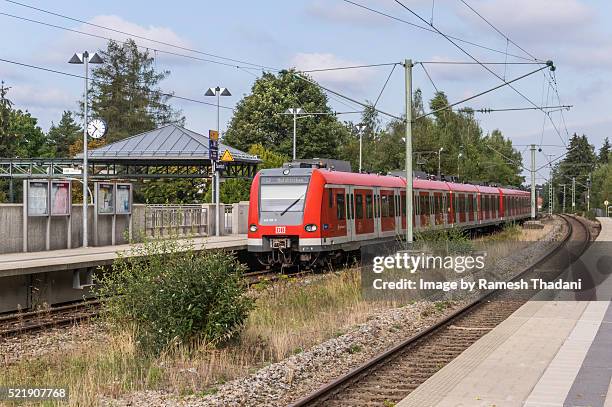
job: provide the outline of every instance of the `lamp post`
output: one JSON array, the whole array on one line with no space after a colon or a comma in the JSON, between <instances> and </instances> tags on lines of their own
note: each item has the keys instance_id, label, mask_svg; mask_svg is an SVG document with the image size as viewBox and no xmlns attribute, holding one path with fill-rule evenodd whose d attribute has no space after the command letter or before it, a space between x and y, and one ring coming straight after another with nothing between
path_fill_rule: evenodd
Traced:
<instances>
[{"instance_id":1,"label":"lamp post","mask_svg":"<svg viewBox=\"0 0 612 407\"><path fill-rule=\"evenodd\" d=\"M362 144L363 128L365 127L365 123L360 123L356 125L359 135L359 173L363 172L362 171Z\"/></svg>"},{"instance_id":2,"label":"lamp post","mask_svg":"<svg viewBox=\"0 0 612 407\"><path fill-rule=\"evenodd\" d=\"M97 53L90 55L88 51L85 51L81 54L75 53L68 62L71 64L83 64L85 69L84 105L83 138L83 199L82 222L82 230L83 235L82 244L83 247L88 247L88 207L87 200L88 190L87 186L88 178L88 137L87 133L88 121L88 79L89 64L100 64L104 62Z\"/></svg>"},{"instance_id":3,"label":"lamp post","mask_svg":"<svg viewBox=\"0 0 612 407\"><path fill-rule=\"evenodd\" d=\"M216 163L212 161L213 176L214 182L213 193L213 197L215 204L215 235L220 237L220 212L219 208L220 204L220 177L216 169ZM222 88L218 86L214 88L210 88L205 92L205 96L217 96L217 131L220 135L220 96L231 96L230 91L226 88Z\"/></svg>"},{"instance_id":4,"label":"lamp post","mask_svg":"<svg viewBox=\"0 0 612 407\"><path fill-rule=\"evenodd\" d=\"M457 158L457 181L459 181L460 165L460 160L463 156L463 152L459 152Z\"/></svg>"},{"instance_id":5,"label":"lamp post","mask_svg":"<svg viewBox=\"0 0 612 407\"><path fill-rule=\"evenodd\" d=\"M438 180L442 179L441 178L441 152L445 149L442 147L440 147L438 151L438 174L437 172Z\"/></svg>"},{"instance_id":6,"label":"lamp post","mask_svg":"<svg viewBox=\"0 0 612 407\"><path fill-rule=\"evenodd\" d=\"M305 111L301 108L289 108L283 113L285 114L289 114L293 116L293 149L292 160L295 161L296 159L296 148L297 128L297 122L298 116L305 114L305 115L309 116L309 114L304 112Z\"/></svg>"}]
</instances>

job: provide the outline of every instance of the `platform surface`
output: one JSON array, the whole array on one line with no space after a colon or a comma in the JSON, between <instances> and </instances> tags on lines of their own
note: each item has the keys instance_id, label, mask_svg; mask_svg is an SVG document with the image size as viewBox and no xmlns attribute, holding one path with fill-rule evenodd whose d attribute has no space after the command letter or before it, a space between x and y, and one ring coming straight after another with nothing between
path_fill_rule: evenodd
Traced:
<instances>
[{"instance_id":1,"label":"platform surface","mask_svg":"<svg viewBox=\"0 0 612 407\"><path fill-rule=\"evenodd\" d=\"M606 275L593 293L594 301L531 301L527 303L425 382L397 405L403 407L470 407L474 406L501 407L570 407L612 407L612 282L610 262L612 255L609 244L593 244L580 259L587 265L605 266ZM603 228L596 242L612 242L612 218L599 218Z\"/></svg>"},{"instance_id":2,"label":"platform surface","mask_svg":"<svg viewBox=\"0 0 612 407\"><path fill-rule=\"evenodd\" d=\"M121 253L125 253L131 248L129 244L123 245L67 249L22 253L12 253L0 255L0 277L44 272L97 266L111 263ZM222 248L232 250L242 250L247 248L247 238L245 234L224 236L200 237L191 239L194 250L202 250Z\"/></svg>"}]
</instances>

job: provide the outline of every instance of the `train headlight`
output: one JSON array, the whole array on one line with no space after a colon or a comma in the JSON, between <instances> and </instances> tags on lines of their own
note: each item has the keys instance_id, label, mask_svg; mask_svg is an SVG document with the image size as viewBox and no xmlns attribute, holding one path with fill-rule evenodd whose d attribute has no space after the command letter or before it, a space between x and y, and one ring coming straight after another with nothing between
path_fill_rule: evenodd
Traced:
<instances>
[{"instance_id":1,"label":"train headlight","mask_svg":"<svg viewBox=\"0 0 612 407\"><path fill-rule=\"evenodd\" d=\"M315 232L317 229L317 225L313 224L309 224L305 226L305 230L308 232Z\"/></svg>"},{"instance_id":2,"label":"train headlight","mask_svg":"<svg viewBox=\"0 0 612 407\"><path fill-rule=\"evenodd\" d=\"M250 232L256 232L258 228L257 227L255 224L251 224L249 228Z\"/></svg>"}]
</instances>

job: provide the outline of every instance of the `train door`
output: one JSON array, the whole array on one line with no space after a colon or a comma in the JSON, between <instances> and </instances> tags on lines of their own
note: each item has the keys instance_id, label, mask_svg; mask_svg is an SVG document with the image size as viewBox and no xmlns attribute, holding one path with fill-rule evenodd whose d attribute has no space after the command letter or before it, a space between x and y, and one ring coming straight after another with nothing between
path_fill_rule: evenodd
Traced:
<instances>
[{"instance_id":1,"label":"train door","mask_svg":"<svg viewBox=\"0 0 612 407\"><path fill-rule=\"evenodd\" d=\"M431 226L431 222L430 199L430 195L428 191L419 191L419 216L420 220L419 224L422 229L427 228Z\"/></svg>"},{"instance_id":2,"label":"train door","mask_svg":"<svg viewBox=\"0 0 612 407\"><path fill-rule=\"evenodd\" d=\"M387 189L380 189L380 212L381 236L385 237L390 236L395 234L395 224L394 191Z\"/></svg>"},{"instance_id":3,"label":"train door","mask_svg":"<svg viewBox=\"0 0 612 407\"><path fill-rule=\"evenodd\" d=\"M347 237L349 241L355 241L355 231L354 208L354 187L350 185L346 187L345 193L346 211Z\"/></svg>"},{"instance_id":4,"label":"train door","mask_svg":"<svg viewBox=\"0 0 612 407\"><path fill-rule=\"evenodd\" d=\"M369 239L373 237L375 233L373 210L373 190L369 188L360 188L353 188L354 204L354 223L355 227L354 230L355 240L360 240Z\"/></svg>"},{"instance_id":5,"label":"train door","mask_svg":"<svg viewBox=\"0 0 612 407\"><path fill-rule=\"evenodd\" d=\"M400 198L400 193L399 189L394 189L394 203L395 211L394 209L395 221L395 229L396 235L401 235L403 227L405 230L405 225L402 221L402 214Z\"/></svg>"},{"instance_id":6,"label":"train door","mask_svg":"<svg viewBox=\"0 0 612 407\"><path fill-rule=\"evenodd\" d=\"M433 193L434 203L434 221L435 226L440 226L444 224L444 220L443 199L443 194L440 192L435 192Z\"/></svg>"}]
</instances>

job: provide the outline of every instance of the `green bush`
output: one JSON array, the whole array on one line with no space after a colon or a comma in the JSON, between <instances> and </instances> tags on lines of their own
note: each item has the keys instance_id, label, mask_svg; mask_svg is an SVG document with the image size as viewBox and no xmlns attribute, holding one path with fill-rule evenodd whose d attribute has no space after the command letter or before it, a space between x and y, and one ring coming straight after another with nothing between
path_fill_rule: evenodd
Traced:
<instances>
[{"instance_id":1,"label":"green bush","mask_svg":"<svg viewBox=\"0 0 612 407\"><path fill-rule=\"evenodd\" d=\"M238 262L232 254L224 251L195 252L190 243L173 240L156 240L133 246L129 256L122 256L114 262L110 271L102 275L95 291L102 299L102 317L113 326L121 329L130 328L134 330L141 351L159 353L171 347L181 344L188 344L196 340L203 340L214 344L229 338L238 332L253 306L253 301L245 295L247 287L242 275L246 267Z\"/></svg>"}]
</instances>

